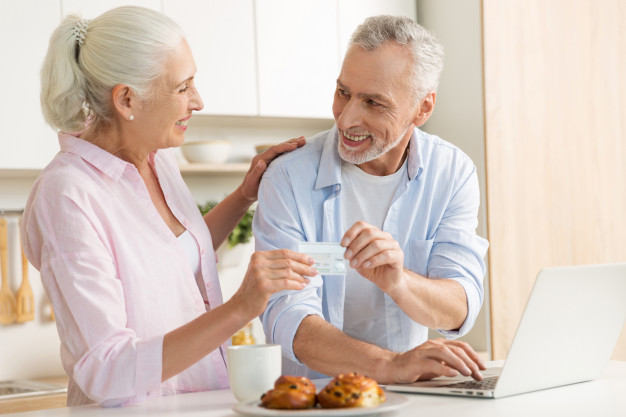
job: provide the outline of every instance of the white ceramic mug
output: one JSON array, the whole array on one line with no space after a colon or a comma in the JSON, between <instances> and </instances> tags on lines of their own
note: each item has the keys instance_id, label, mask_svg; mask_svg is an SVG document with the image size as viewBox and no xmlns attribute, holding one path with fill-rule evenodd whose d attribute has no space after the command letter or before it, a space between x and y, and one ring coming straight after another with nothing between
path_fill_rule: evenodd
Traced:
<instances>
[{"instance_id":1,"label":"white ceramic mug","mask_svg":"<svg viewBox=\"0 0 626 417\"><path fill-rule=\"evenodd\" d=\"M261 344L257 345L245 345L229 346L227 350L228 372L231 389L236 399L242 402L246 402L254 400L259 400L262 394L274 387L274 382L280 377L282 368L281 346L276 344Z\"/></svg>"}]
</instances>

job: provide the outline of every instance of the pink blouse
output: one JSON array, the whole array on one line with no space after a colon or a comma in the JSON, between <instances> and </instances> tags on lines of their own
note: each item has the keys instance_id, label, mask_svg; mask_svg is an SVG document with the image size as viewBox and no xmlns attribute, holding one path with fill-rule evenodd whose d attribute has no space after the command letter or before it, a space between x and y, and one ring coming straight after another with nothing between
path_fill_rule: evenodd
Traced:
<instances>
[{"instance_id":1,"label":"pink blouse","mask_svg":"<svg viewBox=\"0 0 626 417\"><path fill-rule=\"evenodd\" d=\"M172 150L159 150L150 155L150 164L154 167L168 205L174 215L196 240L200 250L202 283L207 294L204 300L183 247L159 215L135 166L82 139L61 132L59 136L61 150L35 181L20 224L26 257L40 272L44 287L53 305L61 346L62 365L70 378L68 390L68 405L78 405L95 401L106 406L131 404L152 396L228 388L224 345L185 371L161 383L163 338L166 333L194 319L207 310L222 304L222 300L211 236L191 194L181 176Z\"/></svg>"}]
</instances>

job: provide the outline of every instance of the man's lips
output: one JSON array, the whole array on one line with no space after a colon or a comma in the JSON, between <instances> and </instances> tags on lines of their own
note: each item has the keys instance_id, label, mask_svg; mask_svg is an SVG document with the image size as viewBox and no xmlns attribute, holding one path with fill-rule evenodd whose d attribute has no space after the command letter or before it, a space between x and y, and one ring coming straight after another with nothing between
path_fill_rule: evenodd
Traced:
<instances>
[{"instance_id":1,"label":"man's lips","mask_svg":"<svg viewBox=\"0 0 626 417\"><path fill-rule=\"evenodd\" d=\"M342 139L343 143L347 146L354 147L360 146L364 142L371 138L371 135L367 134L358 134L358 135L347 133L349 132L342 131Z\"/></svg>"}]
</instances>

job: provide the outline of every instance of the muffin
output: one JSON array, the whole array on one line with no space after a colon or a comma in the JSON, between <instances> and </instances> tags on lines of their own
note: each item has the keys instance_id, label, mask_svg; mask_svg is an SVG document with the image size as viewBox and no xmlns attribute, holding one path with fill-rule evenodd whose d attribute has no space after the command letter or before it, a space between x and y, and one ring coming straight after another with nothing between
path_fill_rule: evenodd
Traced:
<instances>
[{"instance_id":1,"label":"muffin","mask_svg":"<svg viewBox=\"0 0 626 417\"><path fill-rule=\"evenodd\" d=\"M361 407L372 407L382 404L386 399L384 393L375 380L366 376L354 373L350 373L339 375L330 381L328 385L319 392L318 396L318 400L322 408L338 408Z\"/></svg>"},{"instance_id":2,"label":"muffin","mask_svg":"<svg viewBox=\"0 0 626 417\"><path fill-rule=\"evenodd\" d=\"M317 401L316 396L316 388L312 381L305 377L287 376L282 376L277 379L273 388L261 396L261 406L270 409L303 409L315 407Z\"/></svg>"}]
</instances>

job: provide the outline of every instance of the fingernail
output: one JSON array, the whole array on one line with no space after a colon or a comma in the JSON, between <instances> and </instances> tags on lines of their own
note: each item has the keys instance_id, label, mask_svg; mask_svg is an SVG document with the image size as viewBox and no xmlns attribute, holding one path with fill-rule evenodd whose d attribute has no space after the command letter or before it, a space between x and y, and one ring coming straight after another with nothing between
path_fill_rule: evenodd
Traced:
<instances>
[{"instance_id":1,"label":"fingernail","mask_svg":"<svg viewBox=\"0 0 626 417\"><path fill-rule=\"evenodd\" d=\"M354 267L357 265L357 260L355 259L353 259L350 263L351 266Z\"/></svg>"},{"instance_id":2,"label":"fingernail","mask_svg":"<svg viewBox=\"0 0 626 417\"><path fill-rule=\"evenodd\" d=\"M314 264L315 262L315 261L312 257L308 257L307 260L308 263L310 264Z\"/></svg>"},{"instance_id":3,"label":"fingernail","mask_svg":"<svg viewBox=\"0 0 626 417\"><path fill-rule=\"evenodd\" d=\"M341 242L341 245L345 247L348 246L349 242L349 239L348 238L344 238Z\"/></svg>"},{"instance_id":4,"label":"fingernail","mask_svg":"<svg viewBox=\"0 0 626 417\"><path fill-rule=\"evenodd\" d=\"M365 262L363 266L366 268L369 268L371 266L371 262L370 261L366 261L368 262Z\"/></svg>"},{"instance_id":5,"label":"fingernail","mask_svg":"<svg viewBox=\"0 0 626 417\"><path fill-rule=\"evenodd\" d=\"M310 269L311 275L311 276L315 276L319 274L319 271L314 268L312 268Z\"/></svg>"},{"instance_id":6,"label":"fingernail","mask_svg":"<svg viewBox=\"0 0 626 417\"><path fill-rule=\"evenodd\" d=\"M348 259L352 257L352 251L350 250L346 250L344 256L347 260Z\"/></svg>"}]
</instances>

